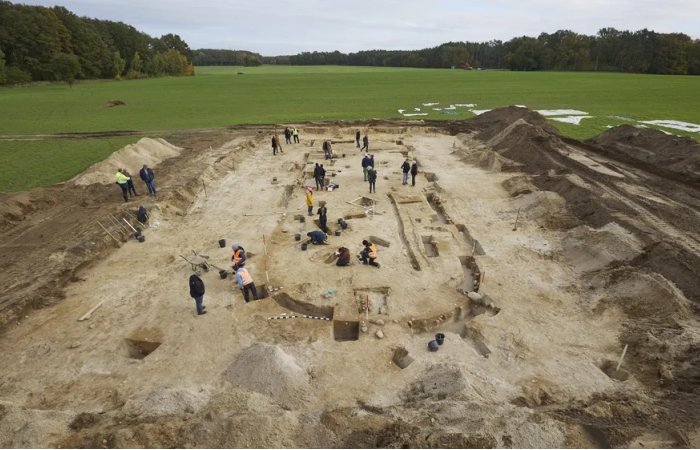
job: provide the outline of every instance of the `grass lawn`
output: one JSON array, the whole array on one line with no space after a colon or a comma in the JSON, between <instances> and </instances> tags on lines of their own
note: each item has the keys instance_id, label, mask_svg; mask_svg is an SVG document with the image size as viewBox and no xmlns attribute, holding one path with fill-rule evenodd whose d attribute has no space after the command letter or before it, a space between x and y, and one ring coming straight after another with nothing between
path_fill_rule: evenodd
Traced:
<instances>
[{"instance_id":1,"label":"grass lawn","mask_svg":"<svg viewBox=\"0 0 700 450\"><path fill-rule=\"evenodd\" d=\"M468 118L473 114L459 107L459 115L445 115L420 106L427 102L440 102L442 106L454 103L477 103L477 109L487 109L520 103L534 109L580 109L595 117L583 120L579 126L552 122L566 134L578 138L586 138L604 131L606 126L626 122L609 116L622 116L636 120L669 119L700 123L700 77L643 75L610 73L474 71L428 69L317 66L263 66L254 68L238 67L197 67L195 77L167 78L126 81L97 81L79 82L71 89L61 84L14 88L0 88L0 109L4 118L0 123L0 135L25 135L67 132L134 130L149 132L246 124L284 123L314 120L401 118L397 110L418 107L431 111L426 119ZM99 155L106 157L108 141L97 146L87 146L83 140L46 144L33 142L0 142L0 161L7 162L14 153L50 155L63 163L65 177L80 172ZM54 182L62 179L42 173L46 166L26 164L24 157L15 167L17 181L10 183L5 168L0 169L0 190L15 190ZM104 104L110 100L125 100L126 106L107 108ZM64 148L60 153L49 150L57 146Z\"/></svg>"}]
</instances>

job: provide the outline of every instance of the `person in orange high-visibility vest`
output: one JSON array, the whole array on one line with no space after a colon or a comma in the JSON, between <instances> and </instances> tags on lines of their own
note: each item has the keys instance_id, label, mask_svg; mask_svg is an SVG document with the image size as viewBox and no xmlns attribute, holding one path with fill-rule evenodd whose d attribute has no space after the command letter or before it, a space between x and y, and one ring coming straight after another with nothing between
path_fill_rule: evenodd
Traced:
<instances>
[{"instance_id":1,"label":"person in orange high-visibility vest","mask_svg":"<svg viewBox=\"0 0 700 450\"><path fill-rule=\"evenodd\" d=\"M247 256L244 248L238 244L233 244L232 249L233 251L231 259L234 271L240 267L244 266L247 259Z\"/></svg>"},{"instance_id":2,"label":"person in orange high-visibility vest","mask_svg":"<svg viewBox=\"0 0 700 450\"><path fill-rule=\"evenodd\" d=\"M378 254L376 245L366 240L363 240L362 243L364 247L360 254L358 256L362 263L371 265L378 268L381 266L376 261L378 257Z\"/></svg>"},{"instance_id":3,"label":"person in orange high-visibility vest","mask_svg":"<svg viewBox=\"0 0 700 450\"><path fill-rule=\"evenodd\" d=\"M239 287L242 291L244 296L244 300L247 304L249 301L249 292L252 293L253 301L258 299L256 288L252 277L248 271L246 267L239 267L235 274L235 278L237 282Z\"/></svg>"}]
</instances>

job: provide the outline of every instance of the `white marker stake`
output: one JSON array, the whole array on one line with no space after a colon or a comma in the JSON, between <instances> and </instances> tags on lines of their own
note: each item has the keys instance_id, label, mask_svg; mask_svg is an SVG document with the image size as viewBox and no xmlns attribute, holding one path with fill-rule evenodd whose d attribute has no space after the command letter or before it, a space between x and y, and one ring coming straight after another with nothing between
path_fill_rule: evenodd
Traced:
<instances>
[{"instance_id":1,"label":"white marker stake","mask_svg":"<svg viewBox=\"0 0 700 450\"><path fill-rule=\"evenodd\" d=\"M619 371L627 350L628 348L628 344L626 344L621 355L619 362L617 366L616 371Z\"/></svg>"}]
</instances>

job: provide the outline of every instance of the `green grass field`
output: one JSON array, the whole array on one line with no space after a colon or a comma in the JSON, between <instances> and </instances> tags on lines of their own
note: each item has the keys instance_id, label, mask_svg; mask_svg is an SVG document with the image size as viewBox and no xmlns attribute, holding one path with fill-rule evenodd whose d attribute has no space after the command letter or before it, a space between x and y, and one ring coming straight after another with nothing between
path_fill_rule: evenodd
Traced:
<instances>
[{"instance_id":1,"label":"green grass field","mask_svg":"<svg viewBox=\"0 0 700 450\"><path fill-rule=\"evenodd\" d=\"M146 135L161 135L170 130L215 127L239 124L271 124L316 120L402 118L397 109L411 109L427 102L454 103L476 103L479 110L520 103L534 109L580 109L595 117L583 120L580 126L552 122L564 133L577 138L586 138L604 131L606 126L625 122L607 116L622 116L637 120L669 119L700 123L700 77L643 75L610 73L476 71L427 69L317 66L313 67L264 66L254 68L234 67L197 67L195 77L150 79L129 81L93 81L76 83L72 89L63 84L0 89L0 135L27 135L94 131L137 130ZM0 142L0 190L19 190L67 179L118 148L132 139ZM472 113L460 108L460 115L445 115L432 111L424 118L445 120L471 117ZM104 107L108 100L125 100L126 106L114 108Z\"/></svg>"}]
</instances>

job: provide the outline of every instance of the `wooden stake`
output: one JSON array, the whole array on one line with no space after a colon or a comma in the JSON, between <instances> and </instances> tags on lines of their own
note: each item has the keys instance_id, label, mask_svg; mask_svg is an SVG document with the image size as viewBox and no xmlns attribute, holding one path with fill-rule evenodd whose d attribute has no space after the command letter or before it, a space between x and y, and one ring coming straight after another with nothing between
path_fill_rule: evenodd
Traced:
<instances>
[{"instance_id":1,"label":"wooden stake","mask_svg":"<svg viewBox=\"0 0 700 450\"><path fill-rule=\"evenodd\" d=\"M95 311L104 303L104 299L103 301L101 301L96 305L91 308L91 309L78 319L78 321L83 321L89 319L94 311Z\"/></svg>"},{"instance_id":2,"label":"wooden stake","mask_svg":"<svg viewBox=\"0 0 700 450\"><path fill-rule=\"evenodd\" d=\"M517 225L521 208L518 208L518 209L515 222L514 224L513 231L516 231L517 229Z\"/></svg>"},{"instance_id":3,"label":"wooden stake","mask_svg":"<svg viewBox=\"0 0 700 450\"><path fill-rule=\"evenodd\" d=\"M628 344L626 344L624 348L620 358L618 364L616 368L616 371L619 371L628 348Z\"/></svg>"},{"instance_id":4,"label":"wooden stake","mask_svg":"<svg viewBox=\"0 0 700 450\"><path fill-rule=\"evenodd\" d=\"M205 185L204 181L202 180L203 189L204 189L205 198L207 198L206 186Z\"/></svg>"},{"instance_id":5,"label":"wooden stake","mask_svg":"<svg viewBox=\"0 0 700 450\"><path fill-rule=\"evenodd\" d=\"M269 287L269 285L268 264L268 257L266 243L265 235L263 233L262 238L264 247L265 263L265 274L267 283Z\"/></svg>"},{"instance_id":6,"label":"wooden stake","mask_svg":"<svg viewBox=\"0 0 700 450\"><path fill-rule=\"evenodd\" d=\"M96 221L101 228L113 239L118 243L120 244L121 242L109 232L107 228L106 228L98 221Z\"/></svg>"}]
</instances>

